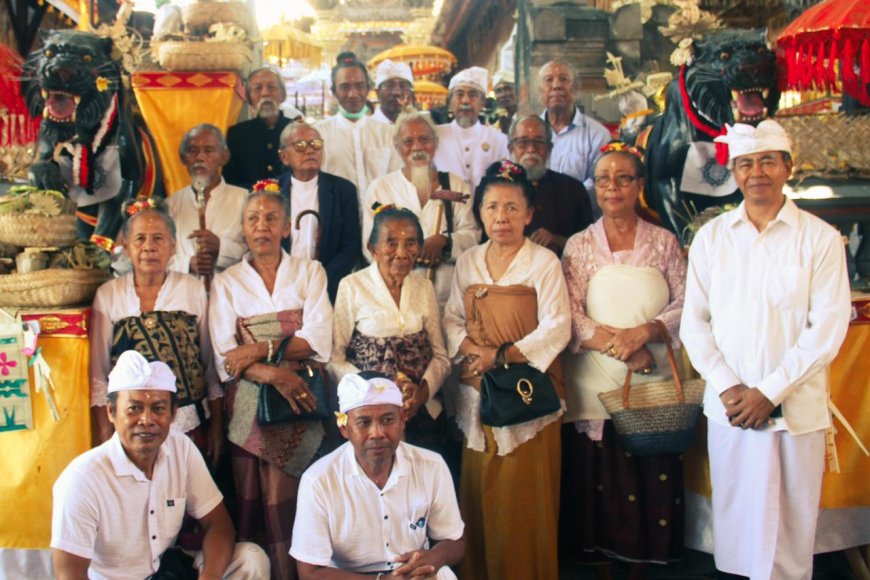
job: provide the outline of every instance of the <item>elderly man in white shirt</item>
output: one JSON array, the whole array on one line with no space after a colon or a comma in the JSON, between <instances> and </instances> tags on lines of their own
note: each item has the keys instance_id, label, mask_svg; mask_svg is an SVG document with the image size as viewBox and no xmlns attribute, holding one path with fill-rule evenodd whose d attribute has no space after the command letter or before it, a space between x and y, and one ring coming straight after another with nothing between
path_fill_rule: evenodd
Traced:
<instances>
[{"instance_id":1,"label":"elderly man in white shirt","mask_svg":"<svg viewBox=\"0 0 870 580\"><path fill-rule=\"evenodd\" d=\"M489 166L494 162L509 157L507 136L497 129L482 124L478 118L483 108L488 84L488 72L480 67L471 67L456 74L449 83L449 106L454 118L450 124L437 126L439 146L435 156L435 164L439 170L453 173L461 177L474 189L478 184Z\"/></svg>"},{"instance_id":2,"label":"elderly man in white shirt","mask_svg":"<svg viewBox=\"0 0 870 580\"><path fill-rule=\"evenodd\" d=\"M347 374L338 385L339 411L337 422L342 435L349 441L311 466L301 478L291 554L296 560L300 578L304 580L323 577L379 580L383 577L419 577L456 580L450 566L458 563L465 553L464 529L448 467L438 454L400 441L405 424L402 393L394 382L373 373Z\"/></svg>"},{"instance_id":3,"label":"elderly man in white shirt","mask_svg":"<svg viewBox=\"0 0 870 580\"><path fill-rule=\"evenodd\" d=\"M423 230L424 242L416 264L425 270L434 269L432 279L441 312L449 297L455 260L466 250L478 244L480 239L480 230L472 214L469 186L461 177L451 172L438 172L434 164L440 142L437 133L428 116L415 112L402 115L396 125L395 145L404 165L402 169L376 179L366 193L363 204L362 244L365 257L371 261L371 254L367 246L372 229L375 211L373 204L402 206L409 209L418 216Z\"/></svg>"},{"instance_id":4,"label":"elderly man in white shirt","mask_svg":"<svg viewBox=\"0 0 870 580\"><path fill-rule=\"evenodd\" d=\"M825 453L825 429L831 424L828 403L828 367L845 337L850 315L850 296L843 244L838 232L820 219L800 209L782 193L792 168L790 139L775 121L767 120L755 127L738 123L715 141L727 144L735 177L745 202L702 227L692 244L680 336L693 364L708 383L703 406L709 420L708 439L713 497L714 552L717 569L753 579L810 580Z\"/></svg>"},{"instance_id":5,"label":"elderly man in white shirt","mask_svg":"<svg viewBox=\"0 0 870 580\"><path fill-rule=\"evenodd\" d=\"M241 231L241 214L247 193L246 189L227 184L221 174L223 166L228 162L230 155L225 139L219 128L209 124L200 124L188 130L180 142L179 155L191 178L191 184L172 194L167 200L168 210L176 225L177 231L176 252L168 264L171 270L203 276L210 276L238 262L246 250ZM201 227L200 212L204 212L205 228Z\"/></svg>"},{"instance_id":6,"label":"elderly man in white shirt","mask_svg":"<svg viewBox=\"0 0 870 580\"><path fill-rule=\"evenodd\" d=\"M597 121L581 113L574 100L577 89L577 85L573 69L567 64L556 59L545 64L539 71L539 96L546 109L540 116L553 128L553 145L548 164L549 169L566 174L582 182L587 191L596 218L601 216L594 190L593 176L595 163L601 155L601 148L611 140L611 135L608 129Z\"/></svg>"},{"instance_id":7,"label":"elderly man in white shirt","mask_svg":"<svg viewBox=\"0 0 870 580\"><path fill-rule=\"evenodd\" d=\"M374 179L399 168L399 160L392 145L393 127L387 124L372 121L366 99L371 87L367 69L364 64L357 60L354 54L346 52L339 55L335 66L332 70L332 92L338 101L338 114L318 122L316 126L325 144L322 171L347 179L355 185L359 193L365 192Z\"/></svg>"},{"instance_id":8,"label":"elderly man in white shirt","mask_svg":"<svg viewBox=\"0 0 870 580\"><path fill-rule=\"evenodd\" d=\"M414 104L414 78L412 69L407 63L397 62L388 59L381 62L376 69L376 89L379 103L379 107L372 116L372 120L393 125L406 106Z\"/></svg>"},{"instance_id":9,"label":"elderly man in white shirt","mask_svg":"<svg viewBox=\"0 0 870 580\"><path fill-rule=\"evenodd\" d=\"M209 474L202 456L190 439L183 434L170 432L170 426L177 410L176 377L165 363L148 361L136 351L124 351L110 374L108 416L115 428L115 434L106 442L74 459L54 484L51 544L53 565L57 579L105 579L144 580L159 572L162 577L187 577L198 572L201 579L259 580L269 577L269 561L264 551L254 544L234 544L234 528L217 487ZM167 552L174 544L186 513L196 518L204 530L203 549L193 557L186 557L179 551L171 556Z\"/></svg>"}]
</instances>

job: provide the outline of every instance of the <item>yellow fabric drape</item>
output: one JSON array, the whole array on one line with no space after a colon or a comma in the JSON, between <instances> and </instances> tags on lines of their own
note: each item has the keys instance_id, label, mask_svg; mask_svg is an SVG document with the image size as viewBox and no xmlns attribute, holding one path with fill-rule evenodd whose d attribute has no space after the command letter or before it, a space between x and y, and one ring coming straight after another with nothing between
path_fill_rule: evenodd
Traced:
<instances>
[{"instance_id":1,"label":"yellow fabric drape","mask_svg":"<svg viewBox=\"0 0 870 580\"><path fill-rule=\"evenodd\" d=\"M185 132L199 123L211 123L226 133L227 128L236 123L244 102L241 80L235 72L173 72L169 73L137 73L133 75L134 91L145 121L155 141L162 168L166 194L170 195L189 184L190 178L178 155L178 147Z\"/></svg>"},{"instance_id":2,"label":"yellow fabric drape","mask_svg":"<svg viewBox=\"0 0 870 580\"><path fill-rule=\"evenodd\" d=\"M870 324L864 323L850 326L845 340L830 369L830 387L831 397L866 446L870 445L870 386L870 357L866 356L870 349ZM824 509L847 508L870 506L870 489L867 484L870 479L870 459L862 453L855 442L835 418L836 441L841 473L824 473L820 506ZM706 419L702 416L697 430L695 446L686 454L685 469L686 490L710 497L711 489L706 441Z\"/></svg>"},{"instance_id":3,"label":"yellow fabric drape","mask_svg":"<svg viewBox=\"0 0 870 580\"><path fill-rule=\"evenodd\" d=\"M34 429L0 434L0 495L3 499L0 508L0 548L45 549L49 547L52 509L52 488L57 478L72 459L89 449L91 442L88 367L89 343L86 337L43 337L39 339L44 358L51 368L56 388L55 397L62 419L58 422L53 421L44 394L35 392L32 371L30 375Z\"/></svg>"}]
</instances>

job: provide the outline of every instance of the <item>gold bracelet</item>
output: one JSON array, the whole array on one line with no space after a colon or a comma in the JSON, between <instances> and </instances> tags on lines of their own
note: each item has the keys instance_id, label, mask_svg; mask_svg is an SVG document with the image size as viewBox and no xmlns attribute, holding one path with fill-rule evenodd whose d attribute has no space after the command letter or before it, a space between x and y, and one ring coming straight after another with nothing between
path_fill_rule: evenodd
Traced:
<instances>
[{"instance_id":1,"label":"gold bracelet","mask_svg":"<svg viewBox=\"0 0 870 580\"><path fill-rule=\"evenodd\" d=\"M267 341L268 347L267 359L266 359L268 363L272 363L274 354L273 349L274 349L272 340L268 340L270 341Z\"/></svg>"}]
</instances>

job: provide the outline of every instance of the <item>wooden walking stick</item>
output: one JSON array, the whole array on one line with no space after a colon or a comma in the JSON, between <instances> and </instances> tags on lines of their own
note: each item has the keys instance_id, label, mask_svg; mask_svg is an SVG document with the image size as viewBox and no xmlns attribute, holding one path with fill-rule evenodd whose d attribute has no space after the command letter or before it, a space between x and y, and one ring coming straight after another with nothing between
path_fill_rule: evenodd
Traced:
<instances>
[{"instance_id":1,"label":"wooden walking stick","mask_svg":"<svg viewBox=\"0 0 870 580\"><path fill-rule=\"evenodd\" d=\"M205 191L208 184L208 178L203 176L197 176L192 181L191 185L195 194L195 201L198 212L200 230L206 230L206 206ZM210 274L203 277L203 281L206 291L209 292L212 277ZM197 241L197 253L200 251L199 244Z\"/></svg>"},{"instance_id":2,"label":"wooden walking stick","mask_svg":"<svg viewBox=\"0 0 870 580\"><path fill-rule=\"evenodd\" d=\"M444 212L444 200L442 203L438 204L437 209L435 225L433 235L437 235L440 233ZM437 262L428 267L427 276L427 280L434 282L438 266Z\"/></svg>"}]
</instances>

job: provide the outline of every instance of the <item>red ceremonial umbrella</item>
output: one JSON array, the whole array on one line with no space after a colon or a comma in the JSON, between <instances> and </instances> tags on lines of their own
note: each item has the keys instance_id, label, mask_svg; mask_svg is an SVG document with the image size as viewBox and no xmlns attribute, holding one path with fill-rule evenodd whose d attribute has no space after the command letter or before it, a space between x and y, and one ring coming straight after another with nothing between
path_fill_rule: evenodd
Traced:
<instances>
[{"instance_id":1,"label":"red ceremonial umbrella","mask_svg":"<svg viewBox=\"0 0 870 580\"><path fill-rule=\"evenodd\" d=\"M784 56L785 73L783 81L785 89L806 90L813 88L839 91L842 81L842 90L856 98L865 106L870 106L868 87L870 80L870 3L866 0L826 0L805 11L783 31L777 42Z\"/></svg>"}]
</instances>

